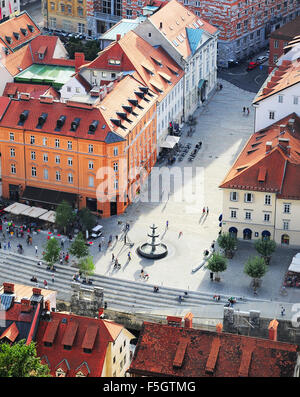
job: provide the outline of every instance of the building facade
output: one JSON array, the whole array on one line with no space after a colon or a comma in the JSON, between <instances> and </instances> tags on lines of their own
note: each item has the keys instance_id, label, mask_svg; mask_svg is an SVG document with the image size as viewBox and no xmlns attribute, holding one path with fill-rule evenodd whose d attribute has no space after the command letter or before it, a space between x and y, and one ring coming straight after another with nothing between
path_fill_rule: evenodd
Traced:
<instances>
[{"instance_id":1,"label":"building facade","mask_svg":"<svg viewBox=\"0 0 300 397\"><path fill-rule=\"evenodd\" d=\"M195 110L199 106L214 92L217 84L217 46L218 30L214 27L201 19L175 0L172 0L165 5L155 13L147 18L147 20L137 26L135 32L153 46L161 46L180 66L184 71L184 113L182 121L187 119Z\"/></svg>"},{"instance_id":2,"label":"building facade","mask_svg":"<svg viewBox=\"0 0 300 397\"><path fill-rule=\"evenodd\" d=\"M0 23L19 14L20 12L20 0L1 0L0 15Z\"/></svg>"},{"instance_id":3,"label":"building facade","mask_svg":"<svg viewBox=\"0 0 300 397\"><path fill-rule=\"evenodd\" d=\"M239 60L252 56L260 50L268 46L269 35L274 30L279 28L292 20L299 15L300 9L300 0L266 0L262 1L258 0L225 0L217 1L205 0L201 1L191 0L180 0L184 6L209 23L218 28L219 32L218 43L218 66L228 67L228 59ZM141 0L137 1L123 0L123 18L134 18L142 13L143 8L150 2Z\"/></svg>"},{"instance_id":4,"label":"building facade","mask_svg":"<svg viewBox=\"0 0 300 397\"><path fill-rule=\"evenodd\" d=\"M105 1L97 0L87 0L87 13L88 35L97 38L106 31L122 19L122 0L103 0Z\"/></svg>"}]
</instances>

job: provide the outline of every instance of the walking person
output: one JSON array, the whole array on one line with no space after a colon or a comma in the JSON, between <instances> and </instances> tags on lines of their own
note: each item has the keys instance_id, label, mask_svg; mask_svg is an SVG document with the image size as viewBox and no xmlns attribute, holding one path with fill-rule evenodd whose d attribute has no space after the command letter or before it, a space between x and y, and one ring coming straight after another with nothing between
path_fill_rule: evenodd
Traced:
<instances>
[{"instance_id":1,"label":"walking person","mask_svg":"<svg viewBox=\"0 0 300 397\"><path fill-rule=\"evenodd\" d=\"M116 243L118 240L118 235L116 235L115 237L116 239Z\"/></svg>"},{"instance_id":2,"label":"walking person","mask_svg":"<svg viewBox=\"0 0 300 397\"><path fill-rule=\"evenodd\" d=\"M112 253L112 262L114 262L114 257L115 259L114 253Z\"/></svg>"},{"instance_id":3,"label":"walking person","mask_svg":"<svg viewBox=\"0 0 300 397\"><path fill-rule=\"evenodd\" d=\"M207 206L206 210L207 216L209 213L209 208Z\"/></svg>"},{"instance_id":4,"label":"walking person","mask_svg":"<svg viewBox=\"0 0 300 397\"><path fill-rule=\"evenodd\" d=\"M203 216L206 212L205 207L203 207Z\"/></svg>"},{"instance_id":5,"label":"walking person","mask_svg":"<svg viewBox=\"0 0 300 397\"><path fill-rule=\"evenodd\" d=\"M131 254L132 253L128 252L128 259L130 262L131 258Z\"/></svg>"},{"instance_id":6,"label":"walking person","mask_svg":"<svg viewBox=\"0 0 300 397\"><path fill-rule=\"evenodd\" d=\"M98 249L100 253L101 251L101 242L99 242Z\"/></svg>"},{"instance_id":7,"label":"walking person","mask_svg":"<svg viewBox=\"0 0 300 397\"><path fill-rule=\"evenodd\" d=\"M243 113L245 116L246 108L246 107L243 107Z\"/></svg>"},{"instance_id":8,"label":"walking person","mask_svg":"<svg viewBox=\"0 0 300 397\"><path fill-rule=\"evenodd\" d=\"M37 257L38 255L38 246L35 246L35 253Z\"/></svg>"},{"instance_id":9,"label":"walking person","mask_svg":"<svg viewBox=\"0 0 300 397\"><path fill-rule=\"evenodd\" d=\"M61 248L64 249L64 242L62 238L61 243Z\"/></svg>"},{"instance_id":10,"label":"walking person","mask_svg":"<svg viewBox=\"0 0 300 397\"><path fill-rule=\"evenodd\" d=\"M181 232L180 230L178 238L180 238L183 234L182 230Z\"/></svg>"},{"instance_id":11,"label":"walking person","mask_svg":"<svg viewBox=\"0 0 300 397\"><path fill-rule=\"evenodd\" d=\"M202 146L202 141L200 141L199 144L199 148L203 147Z\"/></svg>"},{"instance_id":12,"label":"walking person","mask_svg":"<svg viewBox=\"0 0 300 397\"><path fill-rule=\"evenodd\" d=\"M56 282L55 281L55 277L53 272L52 274L52 283Z\"/></svg>"},{"instance_id":13,"label":"walking person","mask_svg":"<svg viewBox=\"0 0 300 397\"><path fill-rule=\"evenodd\" d=\"M213 279L214 276L214 273L212 272L210 272L210 280L213 281L214 281L214 277Z\"/></svg>"},{"instance_id":14,"label":"walking person","mask_svg":"<svg viewBox=\"0 0 300 397\"><path fill-rule=\"evenodd\" d=\"M250 111L248 106L247 109L247 115L249 115Z\"/></svg>"},{"instance_id":15,"label":"walking person","mask_svg":"<svg viewBox=\"0 0 300 397\"><path fill-rule=\"evenodd\" d=\"M168 229L168 227L169 223L167 219L166 224L166 229Z\"/></svg>"},{"instance_id":16,"label":"walking person","mask_svg":"<svg viewBox=\"0 0 300 397\"><path fill-rule=\"evenodd\" d=\"M285 314L285 309L282 305L281 310L281 315L284 316Z\"/></svg>"},{"instance_id":17,"label":"walking person","mask_svg":"<svg viewBox=\"0 0 300 397\"><path fill-rule=\"evenodd\" d=\"M46 289L48 289L48 284L46 280L43 281L44 287Z\"/></svg>"},{"instance_id":18,"label":"walking person","mask_svg":"<svg viewBox=\"0 0 300 397\"><path fill-rule=\"evenodd\" d=\"M11 250L11 244L9 240L8 242L8 246L7 244L9 250L10 248Z\"/></svg>"}]
</instances>

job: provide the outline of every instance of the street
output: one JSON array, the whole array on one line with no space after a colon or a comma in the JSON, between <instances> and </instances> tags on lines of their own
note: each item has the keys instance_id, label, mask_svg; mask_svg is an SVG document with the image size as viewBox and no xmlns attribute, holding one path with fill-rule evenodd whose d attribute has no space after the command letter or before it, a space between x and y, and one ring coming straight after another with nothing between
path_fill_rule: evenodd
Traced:
<instances>
[{"instance_id":1,"label":"street","mask_svg":"<svg viewBox=\"0 0 300 397\"><path fill-rule=\"evenodd\" d=\"M31 1L27 0L27 3L23 6L21 7L21 11L26 10L28 13L33 19L36 24L41 28L43 27L43 18L41 10L41 0L33 1Z\"/></svg>"}]
</instances>

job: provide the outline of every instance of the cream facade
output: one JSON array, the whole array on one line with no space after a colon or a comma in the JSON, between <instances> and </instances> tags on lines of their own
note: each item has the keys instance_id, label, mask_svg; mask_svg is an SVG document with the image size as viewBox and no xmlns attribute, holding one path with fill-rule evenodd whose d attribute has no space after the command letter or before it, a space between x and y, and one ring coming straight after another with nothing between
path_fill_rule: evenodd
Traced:
<instances>
[{"instance_id":1,"label":"cream facade","mask_svg":"<svg viewBox=\"0 0 300 397\"><path fill-rule=\"evenodd\" d=\"M254 191L223 189L223 208L222 231L231 233L241 240L255 240L264 237L269 237L279 244L285 246L300 246L300 200L278 199L275 193Z\"/></svg>"}]
</instances>

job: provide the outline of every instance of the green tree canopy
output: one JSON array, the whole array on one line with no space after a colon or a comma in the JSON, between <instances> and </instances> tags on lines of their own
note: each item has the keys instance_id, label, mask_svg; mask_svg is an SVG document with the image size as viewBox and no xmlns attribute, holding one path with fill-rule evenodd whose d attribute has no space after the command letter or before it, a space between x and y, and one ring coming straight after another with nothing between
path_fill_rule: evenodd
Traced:
<instances>
[{"instance_id":1,"label":"green tree canopy","mask_svg":"<svg viewBox=\"0 0 300 397\"><path fill-rule=\"evenodd\" d=\"M52 269L54 265L57 261L58 261L60 252L60 247L58 241L53 237L51 237L47 242L43 256L44 260L49 264Z\"/></svg>"},{"instance_id":2,"label":"green tree canopy","mask_svg":"<svg viewBox=\"0 0 300 397\"><path fill-rule=\"evenodd\" d=\"M266 264L268 264L271 256L272 254L276 249L276 244L274 240L271 240L262 238L260 239L255 241L255 248L260 255L264 258Z\"/></svg>"},{"instance_id":3,"label":"green tree canopy","mask_svg":"<svg viewBox=\"0 0 300 397\"><path fill-rule=\"evenodd\" d=\"M69 225L73 222L75 218L75 214L70 204L66 201L62 201L57 207L56 209L56 213L55 222L58 227L64 230L65 235L66 234L66 230Z\"/></svg>"},{"instance_id":4,"label":"green tree canopy","mask_svg":"<svg viewBox=\"0 0 300 397\"><path fill-rule=\"evenodd\" d=\"M266 264L264 258L258 256L254 256L256 257L249 258L244 267L244 271L247 275L253 279L253 283L254 291L258 285L260 279L264 276L268 269Z\"/></svg>"},{"instance_id":5,"label":"green tree canopy","mask_svg":"<svg viewBox=\"0 0 300 397\"><path fill-rule=\"evenodd\" d=\"M37 355L36 350L36 346L34 342L32 342L28 345L25 344L25 339L11 345L7 343L0 343L0 377L50 377L50 371L48 366L42 364L40 359Z\"/></svg>"},{"instance_id":6,"label":"green tree canopy","mask_svg":"<svg viewBox=\"0 0 300 397\"><path fill-rule=\"evenodd\" d=\"M80 231L76 237L70 248L70 253L79 259L85 257L89 254L89 250L87 244L86 246L85 241L82 233Z\"/></svg>"},{"instance_id":7,"label":"green tree canopy","mask_svg":"<svg viewBox=\"0 0 300 397\"><path fill-rule=\"evenodd\" d=\"M219 273L225 271L227 268L227 259L222 255L218 253L213 253L211 257L209 258L208 263L206 267L212 272L216 273L216 277L218 280L219 276Z\"/></svg>"},{"instance_id":8,"label":"green tree canopy","mask_svg":"<svg viewBox=\"0 0 300 397\"><path fill-rule=\"evenodd\" d=\"M232 252L235 250L237 243L236 238L229 233L229 232L227 233L223 233L219 236L217 240L218 244L224 251L226 256L231 256Z\"/></svg>"},{"instance_id":9,"label":"green tree canopy","mask_svg":"<svg viewBox=\"0 0 300 397\"><path fill-rule=\"evenodd\" d=\"M70 38L70 40L65 44L65 48L66 48L71 59L74 59L75 55L76 52L80 52L84 53L85 57L86 60L90 60L90 61L95 59L100 51L100 46L99 41L95 40L90 40L84 43L83 41L74 38Z\"/></svg>"},{"instance_id":10,"label":"green tree canopy","mask_svg":"<svg viewBox=\"0 0 300 397\"><path fill-rule=\"evenodd\" d=\"M89 209L84 207L84 208L81 209L78 214L80 220L80 224L81 224L84 231L88 230L89 231L95 226L96 222L96 218Z\"/></svg>"},{"instance_id":11,"label":"green tree canopy","mask_svg":"<svg viewBox=\"0 0 300 397\"><path fill-rule=\"evenodd\" d=\"M87 280L89 276L93 275L95 270L95 266L93 261L93 257L91 256L87 256L79 261L79 267L80 271L84 274Z\"/></svg>"}]
</instances>

